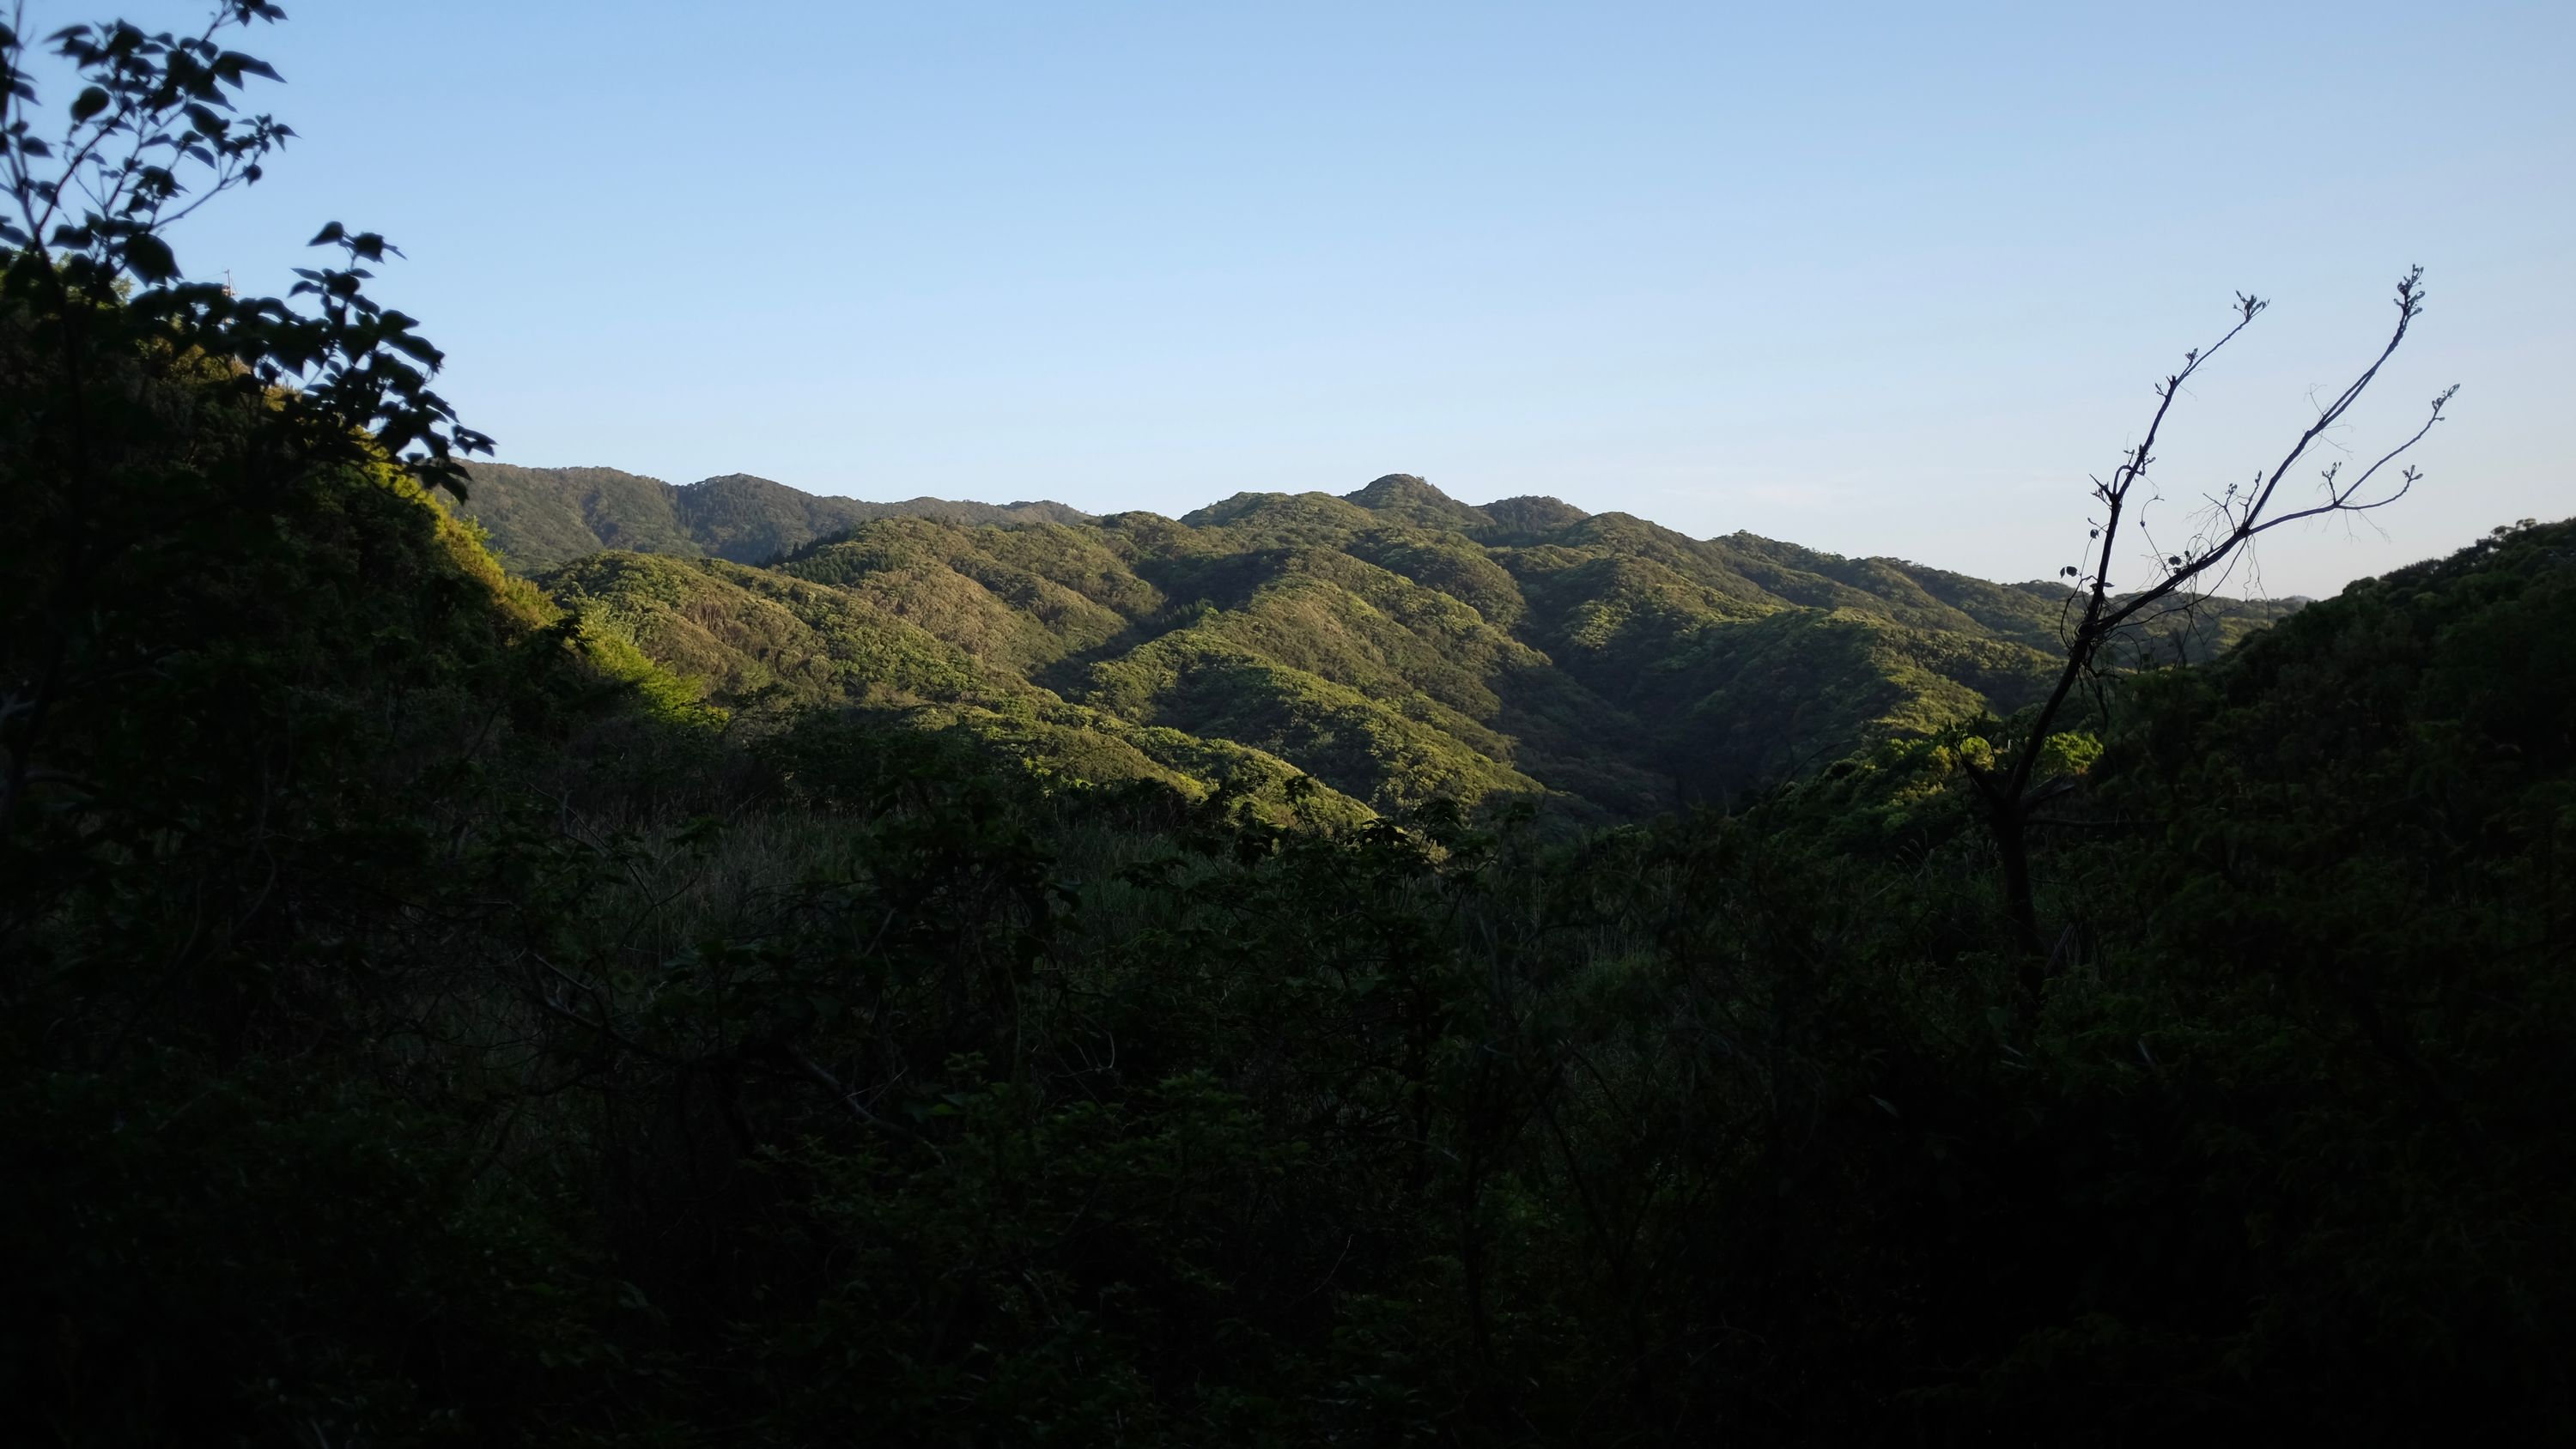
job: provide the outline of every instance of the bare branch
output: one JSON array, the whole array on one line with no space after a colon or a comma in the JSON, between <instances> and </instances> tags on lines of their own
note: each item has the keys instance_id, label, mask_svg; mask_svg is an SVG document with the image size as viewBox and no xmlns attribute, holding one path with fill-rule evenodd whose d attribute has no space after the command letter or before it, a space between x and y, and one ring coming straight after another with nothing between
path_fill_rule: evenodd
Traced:
<instances>
[{"instance_id":1,"label":"bare branch","mask_svg":"<svg viewBox=\"0 0 2576 1449\"><path fill-rule=\"evenodd\" d=\"M2019 947L2033 965L2025 970L2026 1008L2033 1011L2048 972L2031 893L2025 832L2037 806L2053 792L2046 786L2034 788L2033 773L2071 693L2081 681L2098 681L2103 654L2132 623L2152 623L2197 609L2209 594L2194 583L2210 575L2223 582L2250 556L2255 538L2285 524L2330 514L2362 514L2403 499L2422 475L2411 466L2402 468L2393 487L2375 484L2389 466L2419 443L2442 418L2457 386L2435 396L2422 423L2402 441L2349 479L2340 460L2321 470L2321 498L2310 506L2275 510L2282 482L2356 406L2405 339L2425 303L2422 267L2410 268L2396 286L2397 322L2374 357L2315 416L2272 467L2214 496L2204 491L2206 522L2181 552L2157 552L2163 574L2129 595L2117 595L2112 575L2126 522L2156 547L2144 510L2163 495L2150 480L2157 444L2176 397L2203 365L2250 325L2267 304L2248 293L2236 294L2236 320L2213 345L2186 353L2184 366L2156 384L2157 403L2141 442L2127 450L2107 479L2091 478L2091 495L2104 509L2090 536L2096 546L2089 575L2073 566L2060 571L2076 580L2059 618L2065 655L2054 686L2019 742L2008 768L1970 770L2004 862L2005 893Z\"/></svg>"}]
</instances>

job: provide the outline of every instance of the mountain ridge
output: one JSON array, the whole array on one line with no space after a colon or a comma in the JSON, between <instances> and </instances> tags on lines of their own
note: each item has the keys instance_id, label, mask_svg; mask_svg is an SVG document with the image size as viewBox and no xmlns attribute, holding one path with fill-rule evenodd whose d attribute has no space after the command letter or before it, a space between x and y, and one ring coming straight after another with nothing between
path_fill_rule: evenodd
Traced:
<instances>
[{"instance_id":1,"label":"mountain ridge","mask_svg":"<svg viewBox=\"0 0 2576 1449\"><path fill-rule=\"evenodd\" d=\"M999 505L922 496L885 502L810 493L748 473L721 473L686 485L603 467L539 467L479 462L468 465L468 496L456 511L483 526L497 555L513 566L534 571L607 549L722 558L746 564L763 562L811 541L879 517L917 516L967 522L1081 521L1092 515L1044 499Z\"/></svg>"},{"instance_id":2,"label":"mountain ridge","mask_svg":"<svg viewBox=\"0 0 2576 1449\"><path fill-rule=\"evenodd\" d=\"M678 488L628 474L484 467L467 508L513 562L594 538L604 544L534 571L560 604L610 623L721 706L768 700L898 711L1095 783L1185 779L1202 791L1304 773L1356 811L1406 811L1430 800L1526 798L1582 822L1638 819L1693 800L1713 800L1888 737L1920 734L2034 702L2054 675L2056 622L2066 593L1991 583L1894 559L1847 559L1746 533L1697 540L1646 520L1534 495L1469 506L1413 474L1385 474L1346 494L1241 492L1174 518L1139 510L1096 516L1054 504L877 503L820 498L740 474ZM2133 658L2204 658L2286 609L2220 599L2181 636L2132 641ZM1177 765L1171 735L1196 741Z\"/></svg>"}]
</instances>

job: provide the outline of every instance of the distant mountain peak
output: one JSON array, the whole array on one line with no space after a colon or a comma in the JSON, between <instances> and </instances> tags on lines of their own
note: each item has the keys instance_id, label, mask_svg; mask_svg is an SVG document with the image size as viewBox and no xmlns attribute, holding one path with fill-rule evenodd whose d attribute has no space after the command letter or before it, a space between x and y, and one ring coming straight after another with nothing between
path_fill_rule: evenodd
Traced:
<instances>
[{"instance_id":1,"label":"distant mountain peak","mask_svg":"<svg viewBox=\"0 0 2576 1449\"><path fill-rule=\"evenodd\" d=\"M1378 506L1383 502L1418 499L1442 502L1454 502L1420 476L1402 473L1390 473L1376 478L1362 488L1344 496L1347 500L1365 507Z\"/></svg>"},{"instance_id":2,"label":"distant mountain peak","mask_svg":"<svg viewBox=\"0 0 2576 1449\"><path fill-rule=\"evenodd\" d=\"M1553 496L1539 495L1520 495L1491 502L1482 506L1482 511L1502 527L1519 532L1542 533L1581 522L1591 516L1588 512Z\"/></svg>"},{"instance_id":3,"label":"distant mountain peak","mask_svg":"<svg viewBox=\"0 0 2576 1449\"><path fill-rule=\"evenodd\" d=\"M1354 492L1342 496L1344 501L1373 512L1390 513L1415 521L1463 526L1472 526L1491 522L1481 510L1451 498L1418 475L1391 473L1378 478Z\"/></svg>"}]
</instances>

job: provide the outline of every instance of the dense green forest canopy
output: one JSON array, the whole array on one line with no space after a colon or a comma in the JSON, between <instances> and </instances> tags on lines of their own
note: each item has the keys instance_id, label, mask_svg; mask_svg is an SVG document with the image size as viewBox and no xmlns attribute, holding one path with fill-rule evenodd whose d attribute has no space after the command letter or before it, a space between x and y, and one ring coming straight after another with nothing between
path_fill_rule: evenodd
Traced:
<instances>
[{"instance_id":1,"label":"dense green forest canopy","mask_svg":"<svg viewBox=\"0 0 2576 1449\"><path fill-rule=\"evenodd\" d=\"M526 572L548 568L594 552L620 550L761 563L824 536L882 517L919 516L960 523L1081 521L1088 516L1058 503L1022 502L1000 506L923 497L891 504L812 495L751 475L730 474L680 486L608 468L527 468L489 462L468 464L471 487L462 510L486 528L494 552L505 562Z\"/></svg>"},{"instance_id":2,"label":"dense green forest canopy","mask_svg":"<svg viewBox=\"0 0 2576 1449\"><path fill-rule=\"evenodd\" d=\"M1431 799L1540 801L1552 815L1598 825L1728 795L1876 743L2026 706L2047 687L2069 596L2062 582L2002 586L1895 560L1841 558L1744 534L1702 542L1623 514L1593 515L1549 497L1465 506L1412 475L1387 475L1345 496L1241 494L1176 520L1139 512L1092 519L1054 505L870 504L808 495L738 475L677 488L606 470L534 470L475 464L465 513L504 558L553 563L536 574L560 604L626 636L720 705L854 703L906 710L917 723L975 734L1094 782L1155 780L1198 792L1303 773L1358 809L1399 812ZM2211 598L2126 636L2130 659L2201 659L2293 606Z\"/></svg>"},{"instance_id":3,"label":"dense green forest canopy","mask_svg":"<svg viewBox=\"0 0 2576 1449\"><path fill-rule=\"evenodd\" d=\"M2576 522L2525 525L2290 613L2196 664L2134 652L2045 740L2009 711L2017 661L2045 660L2045 595L1741 538L1702 542L1541 499L1467 508L1399 476L1347 497L1244 495L1183 519L869 517L753 564L698 550L587 552L514 573L437 494L480 443L427 387L437 352L364 294L384 239L331 226L303 307L181 281L147 204L0 236L0 1094L0 1398L13 1442L299 1445L1444 1445L2561 1440L2576 1423L2576 1117ZM232 103L254 64L208 40L101 27L61 42L101 95L73 123L192 135L214 181L267 153ZM2042 762L2030 847L2048 959L2018 956L1972 780L2014 749ZM1718 809L1656 810L1655 772L1692 747L1750 769L1784 732L1807 765ZM22 217L43 214L43 153L5 130Z\"/></svg>"}]
</instances>

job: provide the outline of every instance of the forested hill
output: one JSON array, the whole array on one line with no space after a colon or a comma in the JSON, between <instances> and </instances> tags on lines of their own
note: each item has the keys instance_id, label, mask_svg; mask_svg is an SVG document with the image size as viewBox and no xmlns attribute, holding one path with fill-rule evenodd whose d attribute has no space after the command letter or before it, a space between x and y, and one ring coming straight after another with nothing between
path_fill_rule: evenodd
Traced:
<instances>
[{"instance_id":1,"label":"forested hill","mask_svg":"<svg viewBox=\"0 0 2576 1449\"><path fill-rule=\"evenodd\" d=\"M478 462L470 466L469 496L461 510L488 530L494 550L505 562L522 569L543 568L607 548L756 563L874 518L915 515L962 523L1078 521L1089 516L1058 503L1030 502L995 505L920 497L895 503L813 495L748 474L727 474L684 486L604 467L534 468Z\"/></svg>"},{"instance_id":2,"label":"forested hill","mask_svg":"<svg viewBox=\"0 0 2576 1449\"><path fill-rule=\"evenodd\" d=\"M2023 707L2054 677L2062 586L1995 584L1891 559L1848 559L1742 533L1700 541L1623 513L1591 514L1553 498L1523 497L1470 507L1411 475L1387 475L1347 495L1243 493L1176 519L1136 511L1093 519L1057 505L875 504L820 498L739 476L676 489L602 471L477 468L469 512L507 558L539 561L572 553L576 511L608 550L569 560L539 575L557 602L623 634L720 705L848 703L908 711L917 723L967 732L1069 776L1106 784L1147 778L1198 792L1232 781L1258 787L1302 772L1355 804L1383 813L1436 798L1532 797L1578 819L1632 819L1778 777L1876 741ZM2133 640L2134 651L2198 659L2290 606L2218 599ZM813 539L834 510L876 513Z\"/></svg>"},{"instance_id":3,"label":"forested hill","mask_svg":"<svg viewBox=\"0 0 2576 1449\"><path fill-rule=\"evenodd\" d=\"M73 24L46 43L83 80L64 131L0 125L19 214L64 220L0 236L0 1424L21 1444L746 1449L848 1445L1561 1449L1565 1446L2576 1443L2576 522L2523 524L2289 614L2204 666L2153 668L2281 613L2212 605L2196 641L2079 633L2071 657L2112 665L2065 709L2022 710L2057 650L2055 593L1518 498L1472 508L1400 474L1342 496L1243 494L1181 518L817 500L770 483L482 469L463 519L437 498L486 439L428 387L440 351L364 289L391 243L329 223L291 301L181 279L159 227L252 173L287 132L229 99L263 64L218 42L277 9L243 2L192 36ZM13 108L55 67L0 25ZM1790 771L1720 811L1654 807Z\"/></svg>"}]
</instances>

